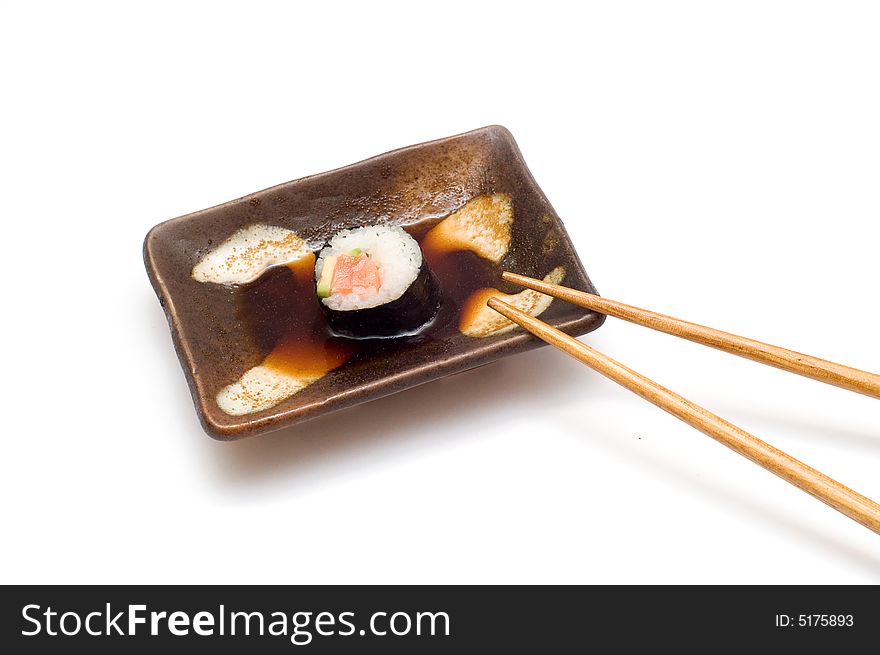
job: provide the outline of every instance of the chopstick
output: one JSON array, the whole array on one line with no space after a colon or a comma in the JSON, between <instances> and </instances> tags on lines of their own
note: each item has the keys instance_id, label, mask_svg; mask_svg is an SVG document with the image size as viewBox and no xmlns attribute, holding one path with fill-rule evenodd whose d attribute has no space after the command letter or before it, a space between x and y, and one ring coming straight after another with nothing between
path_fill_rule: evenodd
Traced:
<instances>
[{"instance_id":1,"label":"chopstick","mask_svg":"<svg viewBox=\"0 0 880 655\"><path fill-rule=\"evenodd\" d=\"M809 494L876 533L880 534L880 505L696 404L682 397L576 339L496 298L488 300L488 306L546 342L560 349L610 379L621 385L755 463Z\"/></svg>"},{"instance_id":2,"label":"chopstick","mask_svg":"<svg viewBox=\"0 0 880 655\"><path fill-rule=\"evenodd\" d=\"M502 279L595 311L694 342L822 382L875 398L880 399L880 375L875 374L722 331L629 305L602 297L509 272L503 272Z\"/></svg>"}]
</instances>

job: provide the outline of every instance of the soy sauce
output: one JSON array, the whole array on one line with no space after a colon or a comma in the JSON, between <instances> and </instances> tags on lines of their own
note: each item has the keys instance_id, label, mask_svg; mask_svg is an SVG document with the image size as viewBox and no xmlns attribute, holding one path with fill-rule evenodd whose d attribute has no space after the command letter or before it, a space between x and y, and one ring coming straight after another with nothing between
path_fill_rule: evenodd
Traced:
<instances>
[{"instance_id":1,"label":"soy sauce","mask_svg":"<svg viewBox=\"0 0 880 655\"><path fill-rule=\"evenodd\" d=\"M311 254L290 265L272 267L256 280L243 287L240 296L239 316L250 332L261 352L266 358L263 364L296 376L316 379L357 356L365 357L390 347L399 347L430 339L441 340L457 334L461 311L468 297L481 288L496 286L501 278L498 267L469 251L442 251L423 250L424 261L436 278L442 297L440 310L436 318L418 334L394 339L368 340L351 340L334 336L329 330L316 293L314 274L315 255ZM429 230L443 219L429 219L403 227L421 245Z\"/></svg>"}]
</instances>

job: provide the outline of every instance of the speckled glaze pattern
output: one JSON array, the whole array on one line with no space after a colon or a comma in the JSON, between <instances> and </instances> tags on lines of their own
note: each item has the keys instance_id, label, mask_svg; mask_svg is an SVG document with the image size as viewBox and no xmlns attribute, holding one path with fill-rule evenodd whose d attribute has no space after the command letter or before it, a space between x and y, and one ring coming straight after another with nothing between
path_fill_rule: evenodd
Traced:
<instances>
[{"instance_id":1,"label":"speckled glaze pattern","mask_svg":"<svg viewBox=\"0 0 880 655\"><path fill-rule=\"evenodd\" d=\"M342 168L278 185L230 202L161 223L148 232L144 245L144 258L149 277L168 318L174 343L204 428L215 439L235 439L276 430L319 415L374 399L542 345L521 329L480 339L462 334L389 348L366 361L351 361L269 410L240 417L224 414L216 404L216 393L259 362L263 356L238 314L237 287L198 283L190 273L201 257L239 228L258 222L289 228L309 242L321 243L342 228L384 220L404 225L421 219L446 215L472 198L484 193L505 192L513 197L515 218L510 249L498 268L539 277L560 264L567 270L563 285L595 293L563 225L531 175L511 134L501 126L490 126L467 133L400 149ZM556 300L541 318L573 336L586 333L600 326L605 317ZM498 289L511 293L521 290L499 280Z\"/></svg>"}]
</instances>

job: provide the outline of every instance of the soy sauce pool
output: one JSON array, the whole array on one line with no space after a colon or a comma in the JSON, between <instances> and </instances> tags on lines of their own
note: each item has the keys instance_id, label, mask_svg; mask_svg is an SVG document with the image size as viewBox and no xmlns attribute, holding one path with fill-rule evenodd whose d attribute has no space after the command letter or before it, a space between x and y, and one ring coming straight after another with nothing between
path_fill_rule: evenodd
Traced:
<instances>
[{"instance_id":1,"label":"soy sauce pool","mask_svg":"<svg viewBox=\"0 0 880 655\"><path fill-rule=\"evenodd\" d=\"M425 262L435 276L441 295L441 307L435 319L416 335L387 339L349 340L333 335L328 327L316 293L314 275L315 255L311 254L290 265L271 267L257 280L241 287L239 317L250 332L265 359L264 365L301 377L317 378L353 359L369 358L372 354L429 340L440 340L458 334L458 324L464 302L476 289L497 286L500 278L499 267L469 251L435 251L423 250ZM430 219L402 227L421 245L425 236L441 219Z\"/></svg>"}]
</instances>

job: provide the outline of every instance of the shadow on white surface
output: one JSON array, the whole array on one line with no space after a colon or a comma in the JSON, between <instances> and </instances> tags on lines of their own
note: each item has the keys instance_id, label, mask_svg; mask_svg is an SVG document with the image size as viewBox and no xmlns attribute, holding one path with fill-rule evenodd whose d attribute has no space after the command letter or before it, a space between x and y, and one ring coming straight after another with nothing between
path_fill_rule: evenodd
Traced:
<instances>
[{"instance_id":1,"label":"shadow on white surface","mask_svg":"<svg viewBox=\"0 0 880 655\"><path fill-rule=\"evenodd\" d=\"M839 420L828 420L817 422L815 415L803 416L787 411L773 411L765 409L745 408L741 407L728 407L718 412L728 416L735 413L745 418L739 422L752 424L765 423L779 426L796 437L849 450L859 450L880 456L880 429L871 433L864 429L855 429L846 425L846 416L841 416ZM866 402L877 402L866 397Z\"/></svg>"},{"instance_id":2,"label":"shadow on white surface","mask_svg":"<svg viewBox=\"0 0 880 655\"><path fill-rule=\"evenodd\" d=\"M775 509L773 505L760 502L748 489L735 488L700 476L698 467L685 465L676 460L627 446L629 433L604 430L591 430L590 439L596 444L653 477L671 481L688 491L703 498L709 498L725 511L765 525L769 528L784 533L793 539L814 545L831 556L845 559L862 569L874 579L880 579L880 554L860 549L847 542L845 537L837 537L822 526L817 527L801 520L786 512ZM815 504L815 512L836 512L817 500ZM583 427L572 424L570 429L575 430ZM850 521L840 514L839 521ZM730 457L740 457L731 451ZM791 493L801 493L792 488ZM692 429L682 425L683 430Z\"/></svg>"},{"instance_id":3,"label":"shadow on white surface","mask_svg":"<svg viewBox=\"0 0 880 655\"><path fill-rule=\"evenodd\" d=\"M295 478L302 482L314 476L324 476L330 467L337 472L361 466L370 466L370 458L379 455L385 459L403 450L413 452L453 440L462 441L503 428L504 421L513 421L520 415L532 414L556 403L572 403L589 391L591 376L577 365L545 349L518 355L351 408L339 411L278 432L226 444L211 444L221 484L237 486L261 484L272 478L284 478L288 487Z\"/></svg>"}]
</instances>

